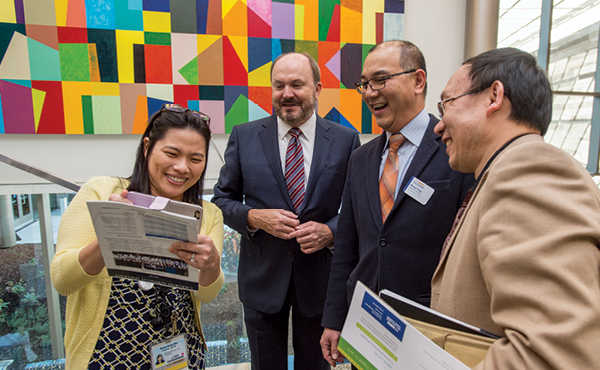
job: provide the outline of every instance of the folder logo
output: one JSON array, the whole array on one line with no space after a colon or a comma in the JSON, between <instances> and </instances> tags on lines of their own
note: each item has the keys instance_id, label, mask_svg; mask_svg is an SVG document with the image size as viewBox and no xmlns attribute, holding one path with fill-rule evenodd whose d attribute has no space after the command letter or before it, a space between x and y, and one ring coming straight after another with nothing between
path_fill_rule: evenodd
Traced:
<instances>
[{"instance_id":1,"label":"folder logo","mask_svg":"<svg viewBox=\"0 0 600 370\"><path fill-rule=\"evenodd\" d=\"M403 339L406 328L406 324L399 319L386 307L379 302L373 297L365 293L361 306L364 310L368 313L400 341L404 340Z\"/></svg>"}]
</instances>

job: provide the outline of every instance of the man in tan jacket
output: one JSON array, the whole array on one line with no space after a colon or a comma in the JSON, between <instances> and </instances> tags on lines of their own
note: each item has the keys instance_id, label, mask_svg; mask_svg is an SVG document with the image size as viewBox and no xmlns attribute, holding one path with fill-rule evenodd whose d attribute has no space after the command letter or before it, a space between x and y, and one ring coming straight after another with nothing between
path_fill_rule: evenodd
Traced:
<instances>
[{"instance_id":1,"label":"man in tan jacket","mask_svg":"<svg viewBox=\"0 0 600 370\"><path fill-rule=\"evenodd\" d=\"M476 183L467 197L444 246L440 262L432 280L432 308L453 317L502 336L490 349L486 357L475 369L600 369L600 191L584 168L569 155L542 140L551 119L552 95L548 80L531 55L516 49L507 48L489 51L467 60L449 81L438 104L442 119L435 128L447 147L450 166L455 170L475 173Z\"/></svg>"}]
</instances>

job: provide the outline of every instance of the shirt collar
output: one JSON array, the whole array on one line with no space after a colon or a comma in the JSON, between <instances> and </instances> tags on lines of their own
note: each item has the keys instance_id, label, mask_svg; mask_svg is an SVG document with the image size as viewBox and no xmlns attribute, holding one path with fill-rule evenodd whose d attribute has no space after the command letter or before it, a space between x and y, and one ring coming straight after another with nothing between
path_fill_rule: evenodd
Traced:
<instances>
[{"instance_id":1,"label":"shirt collar","mask_svg":"<svg viewBox=\"0 0 600 370\"><path fill-rule=\"evenodd\" d=\"M299 127L302 132L302 134L309 142L313 140L315 136L316 124L316 115L314 111L310 118ZM281 118L277 116L277 124L278 136L279 140L282 140L292 127L281 119Z\"/></svg>"},{"instance_id":2,"label":"shirt collar","mask_svg":"<svg viewBox=\"0 0 600 370\"><path fill-rule=\"evenodd\" d=\"M407 140L417 147L419 147L429 124L430 119L425 107L421 112L410 121L399 131ZM389 139L391 137L392 133L386 131L386 145L383 147L387 150Z\"/></svg>"}]
</instances>

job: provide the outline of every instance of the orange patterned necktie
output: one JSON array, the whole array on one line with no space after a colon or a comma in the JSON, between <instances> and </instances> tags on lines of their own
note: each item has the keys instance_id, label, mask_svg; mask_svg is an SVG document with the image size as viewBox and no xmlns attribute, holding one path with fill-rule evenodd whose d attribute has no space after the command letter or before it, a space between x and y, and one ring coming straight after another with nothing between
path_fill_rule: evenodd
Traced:
<instances>
[{"instance_id":1,"label":"orange patterned necktie","mask_svg":"<svg viewBox=\"0 0 600 370\"><path fill-rule=\"evenodd\" d=\"M396 186L398 178L398 156L397 151L400 146L405 142L406 138L401 134L393 134L389 140L389 146L387 159L384 168L379 184L379 188L381 205L381 209L383 222L384 223L394 204L394 198Z\"/></svg>"}]
</instances>

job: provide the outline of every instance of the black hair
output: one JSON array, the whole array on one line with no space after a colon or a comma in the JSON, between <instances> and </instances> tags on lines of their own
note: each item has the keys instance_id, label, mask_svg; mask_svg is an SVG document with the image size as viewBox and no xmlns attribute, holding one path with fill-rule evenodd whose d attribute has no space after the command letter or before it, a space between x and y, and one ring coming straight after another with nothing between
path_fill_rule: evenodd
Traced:
<instances>
[{"instance_id":1,"label":"black hair","mask_svg":"<svg viewBox=\"0 0 600 370\"><path fill-rule=\"evenodd\" d=\"M169 130L174 129L180 130L187 129L197 132L205 139L207 151L204 163L208 163L208 148L211 137L209 122L201 118L191 110L187 110L180 112L171 111L163 108L150 117L148 124L137 149L135 165L132 174L128 179L130 184L127 190L150 194L150 182L148 170L148 161L151 155L156 142L162 140L166 135ZM198 181L183 193L183 201L196 204L201 204L204 177L206 172L206 165ZM145 138L149 138L149 143L146 150L144 143Z\"/></svg>"},{"instance_id":2,"label":"black hair","mask_svg":"<svg viewBox=\"0 0 600 370\"><path fill-rule=\"evenodd\" d=\"M542 136L546 134L552 115L552 89L545 72L538 66L535 58L530 54L515 48L501 48L488 51L466 60L462 65L468 65L470 69L469 74L471 81L471 90L483 90L489 87L496 81L502 82L505 95L511 103L512 108L509 118L523 125L540 131Z\"/></svg>"}]
</instances>

